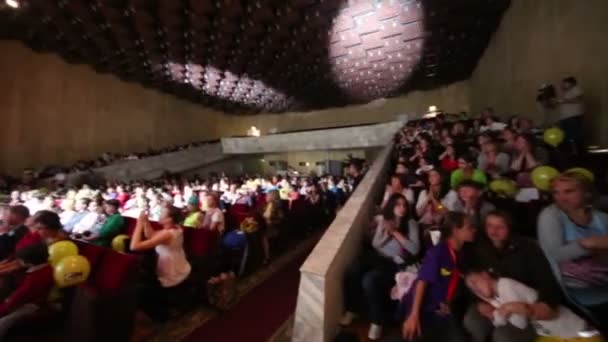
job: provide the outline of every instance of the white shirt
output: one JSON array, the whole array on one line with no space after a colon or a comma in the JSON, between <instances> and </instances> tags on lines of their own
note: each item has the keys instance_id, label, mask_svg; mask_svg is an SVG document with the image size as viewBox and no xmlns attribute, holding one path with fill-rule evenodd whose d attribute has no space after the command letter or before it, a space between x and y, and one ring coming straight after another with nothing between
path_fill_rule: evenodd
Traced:
<instances>
[{"instance_id":1,"label":"white shirt","mask_svg":"<svg viewBox=\"0 0 608 342\"><path fill-rule=\"evenodd\" d=\"M100 215L95 212L90 212L82 218L79 222L75 224L72 233L82 234L86 231L93 231L93 229L96 224L99 217L99 216Z\"/></svg>"},{"instance_id":2,"label":"white shirt","mask_svg":"<svg viewBox=\"0 0 608 342\"><path fill-rule=\"evenodd\" d=\"M549 321L537 321L531 322L539 335L549 336L564 339L579 337L578 333L587 329L586 322L564 306L560 306L557 318ZM511 302L523 302L531 304L537 301L538 297L537 291L521 283L509 278L499 278L497 285L497 295L489 302L493 307L497 308L504 304ZM494 312L494 326L500 326L504 325L508 322L517 327L523 329L527 326L528 322L527 318L518 314L513 314L507 319L496 310Z\"/></svg>"},{"instance_id":3,"label":"white shirt","mask_svg":"<svg viewBox=\"0 0 608 342\"><path fill-rule=\"evenodd\" d=\"M208 228L214 223L219 223L218 228L219 231L224 231L224 216L222 211L218 208L214 208L207 211L206 212L203 221L203 227Z\"/></svg>"},{"instance_id":4,"label":"white shirt","mask_svg":"<svg viewBox=\"0 0 608 342\"><path fill-rule=\"evenodd\" d=\"M177 285L187 278L191 271L191 266L187 260L183 247L183 231L180 229L172 229L171 231L173 238L169 244L162 244L155 247L155 250L158 256L157 261L156 271L159 281L163 287L172 287Z\"/></svg>"},{"instance_id":5,"label":"white shirt","mask_svg":"<svg viewBox=\"0 0 608 342\"><path fill-rule=\"evenodd\" d=\"M59 214L61 224L64 225L70 221L72 217L76 214L76 212L72 210L66 210Z\"/></svg>"},{"instance_id":6,"label":"white shirt","mask_svg":"<svg viewBox=\"0 0 608 342\"><path fill-rule=\"evenodd\" d=\"M583 101L579 100L575 103L563 103L559 105L560 120L566 119L584 114L584 106ZM582 89L578 86L574 86L563 94L563 100L572 100L583 95Z\"/></svg>"}]
</instances>

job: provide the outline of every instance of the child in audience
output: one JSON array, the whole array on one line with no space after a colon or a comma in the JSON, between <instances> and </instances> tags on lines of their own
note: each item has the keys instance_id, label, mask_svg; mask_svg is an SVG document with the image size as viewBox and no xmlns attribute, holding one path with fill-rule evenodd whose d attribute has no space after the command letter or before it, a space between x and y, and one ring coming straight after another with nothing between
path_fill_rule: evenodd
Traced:
<instances>
[{"instance_id":1,"label":"child in audience","mask_svg":"<svg viewBox=\"0 0 608 342\"><path fill-rule=\"evenodd\" d=\"M474 294L494 307L493 322L494 326L504 326L507 322L520 329L524 329L529 323L533 325L538 335L558 338L563 341L572 339L578 341L597 341L601 340L598 333L589 327L587 323L568 308L561 306L552 309L552 319L544 320L535 319L535 310L529 306L538 300L538 292L522 283L509 278L501 278L493 277L488 271L475 271L467 274L466 279L467 284Z\"/></svg>"},{"instance_id":2,"label":"child in audience","mask_svg":"<svg viewBox=\"0 0 608 342\"><path fill-rule=\"evenodd\" d=\"M468 242L472 242L475 236L475 229L465 213L450 212L446 214L442 232L442 241L427 252L418 273L418 278L412 288L403 299L402 310L406 318L402 327L402 337L408 341L417 340L421 338L425 341L466 341L459 319L453 312L455 299L461 280L462 246Z\"/></svg>"},{"instance_id":3,"label":"child in audience","mask_svg":"<svg viewBox=\"0 0 608 342\"><path fill-rule=\"evenodd\" d=\"M48 249L46 244L40 242L29 246L19 250L16 255L16 259L22 267L26 269L24 277L18 286L6 300L0 304L0 341L4 338L9 329L15 324L24 318L38 311L47 301L47 299L54 285L53 269L48 263Z\"/></svg>"}]
</instances>

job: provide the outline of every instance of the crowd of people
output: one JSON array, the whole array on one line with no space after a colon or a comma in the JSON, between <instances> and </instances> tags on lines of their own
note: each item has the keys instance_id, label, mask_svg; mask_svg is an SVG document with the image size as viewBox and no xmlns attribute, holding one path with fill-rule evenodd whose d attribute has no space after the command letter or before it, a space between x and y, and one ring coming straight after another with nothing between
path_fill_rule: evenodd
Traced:
<instances>
[{"instance_id":1,"label":"crowd of people","mask_svg":"<svg viewBox=\"0 0 608 342\"><path fill-rule=\"evenodd\" d=\"M444 115L409 123L396 135L393 165L383 199L373 220L363 251L347 269L344 278L344 313L340 325L347 327L360 315L369 321L368 339L372 340L419 341L526 342L541 337L551 340L599 341L608 329L608 214L593 207L596 192L593 175L569 169L584 160L584 155L567 136L561 146L555 147L543 143L530 120L514 117L503 123L488 109L472 120L449 120ZM531 202L515 205L515 198L491 192L489 185L495 180L508 180L522 189L534 188L533 169L544 165L553 166L562 172L551 180L549 189L536 190ZM541 210L514 211L524 205ZM387 328L394 327L397 322L399 333ZM522 227L530 222L535 222L535 226ZM347 328L340 337L349 336Z\"/></svg>"},{"instance_id":2,"label":"crowd of people","mask_svg":"<svg viewBox=\"0 0 608 342\"><path fill-rule=\"evenodd\" d=\"M89 172L96 168L98 168L125 161L136 160L140 159L202 146L211 142L205 141L184 144L174 145L162 148L154 149L150 149L144 152L120 153L104 152L97 159L83 160L79 160L68 166L59 166L55 165L42 168L38 170L28 168L23 171L21 179L0 175L0 192L6 191L19 185L23 188L28 189L33 188L38 179L52 179L59 183L65 182L67 175L71 173L82 172Z\"/></svg>"},{"instance_id":3,"label":"crowd of people","mask_svg":"<svg viewBox=\"0 0 608 342\"><path fill-rule=\"evenodd\" d=\"M172 306L169 300L173 295L186 292L185 287L195 283L201 287L210 278L220 272L242 273L223 259L223 248L232 251L239 235L253 235L246 240L256 245L247 248L259 248L262 257L257 267L272 262L272 258L289 244L308 236L316 230L326 227L363 177L364 166L361 160L352 160L346 176L298 177L284 178L278 175L270 177L253 176L211 178L207 180L175 177L143 182L119 183L109 182L103 186L83 185L79 188L40 189L35 187L21 191L22 187L16 186L0 209L0 295L4 302L0 307L0 340L16 322L48 305L47 298L54 286L52 265L48 263L50 246L59 241L74 241L115 250L117 238L125 235L125 248L119 252L142 254L155 260L147 275L140 278L139 306L152 320L162 322L169 319ZM197 272L197 265L201 264L200 254L195 259L187 250L189 231L203 231L214 240L206 243L214 247L202 256L207 267L205 272ZM256 229L242 227L245 220L254 221ZM188 301L199 300L206 290L202 287L197 295Z\"/></svg>"}]
</instances>

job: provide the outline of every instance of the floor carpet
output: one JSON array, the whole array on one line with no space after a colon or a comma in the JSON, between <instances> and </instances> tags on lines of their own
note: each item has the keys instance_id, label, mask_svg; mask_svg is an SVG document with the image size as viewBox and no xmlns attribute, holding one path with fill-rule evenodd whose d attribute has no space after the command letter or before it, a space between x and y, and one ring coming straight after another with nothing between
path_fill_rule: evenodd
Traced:
<instances>
[{"instance_id":1,"label":"floor carpet","mask_svg":"<svg viewBox=\"0 0 608 342\"><path fill-rule=\"evenodd\" d=\"M196 342L200 341L211 342L239 342L243 341L254 342L267 342L295 310L300 276L299 269L311 250L307 250L298 256L269 278L242 298L237 306L229 311L208 321L190 334L182 341L189 342Z\"/></svg>"}]
</instances>

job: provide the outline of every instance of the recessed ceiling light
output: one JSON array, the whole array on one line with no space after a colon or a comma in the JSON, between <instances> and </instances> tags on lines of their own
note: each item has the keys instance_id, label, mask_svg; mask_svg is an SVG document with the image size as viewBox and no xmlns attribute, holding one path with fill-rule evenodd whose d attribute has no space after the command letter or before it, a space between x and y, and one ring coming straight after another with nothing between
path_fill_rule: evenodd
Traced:
<instances>
[{"instance_id":1,"label":"recessed ceiling light","mask_svg":"<svg viewBox=\"0 0 608 342\"><path fill-rule=\"evenodd\" d=\"M19 8L20 6L19 2L16 0L5 0L6 5L7 5L12 8Z\"/></svg>"}]
</instances>

